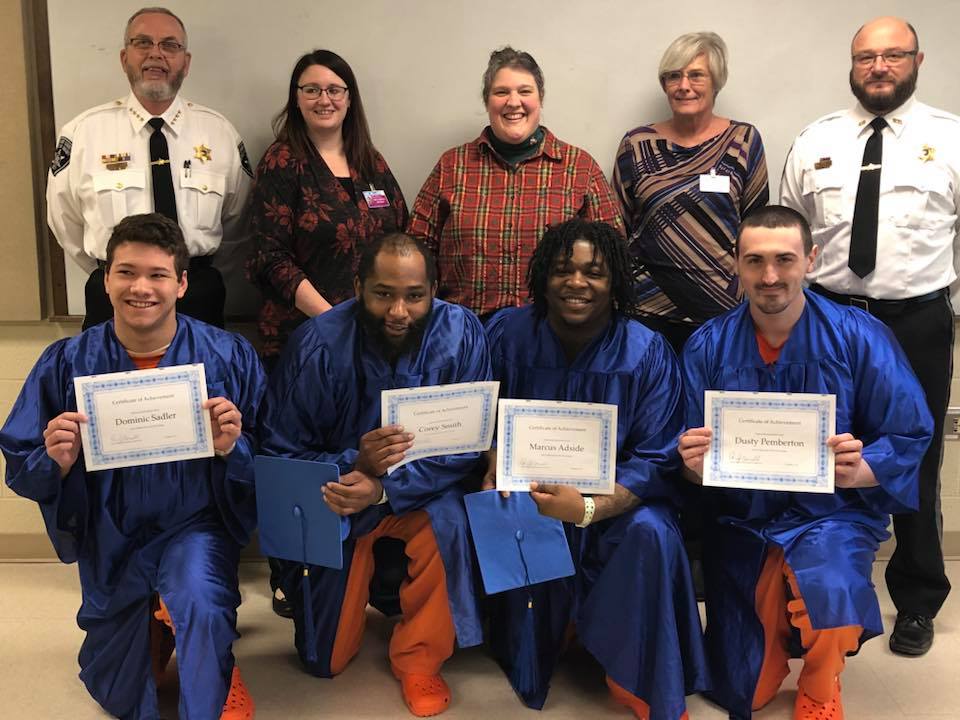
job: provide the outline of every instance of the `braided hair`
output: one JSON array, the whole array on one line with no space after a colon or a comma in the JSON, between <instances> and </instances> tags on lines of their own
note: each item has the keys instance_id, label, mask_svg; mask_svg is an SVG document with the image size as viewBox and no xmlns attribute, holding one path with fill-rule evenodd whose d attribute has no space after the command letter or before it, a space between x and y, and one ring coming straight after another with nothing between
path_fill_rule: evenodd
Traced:
<instances>
[{"instance_id":1,"label":"braided hair","mask_svg":"<svg viewBox=\"0 0 960 720\"><path fill-rule=\"evenodd\" d=\"M572 256L574 242L584 240L593 245L594 257L602 257L610 278L610 289L614 308L624 313L629 313L635 305L635 295L631 260L624 240L620 233L607 223L575 218L554 226L549 226L535 249L527 270L527 281L529 293L538 314L545 315L547 310L546 290L549 277L559 257L566 261Z\"/></svg>"}]
</instances>

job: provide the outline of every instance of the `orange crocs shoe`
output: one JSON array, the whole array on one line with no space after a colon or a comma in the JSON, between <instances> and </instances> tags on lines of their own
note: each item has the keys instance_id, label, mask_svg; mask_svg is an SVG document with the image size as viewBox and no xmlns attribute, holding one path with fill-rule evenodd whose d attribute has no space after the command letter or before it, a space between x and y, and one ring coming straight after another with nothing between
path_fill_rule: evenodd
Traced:
<instances>
[{"instance_id":1,"label":"orange crocs shoe","mask_svg":"<svg viewBox=\"0 0 960 720\"><path fill-rule=\"evenodd\" d=\"M841 686L838 678L834 686L833 697L826 703L822 704L817 702L807 694L803 689L799 687L794 712L794 720L844 720L844 716L841 699Z\"/></svg>"},{"instance_id":2,"label":"orange crocs shoe","mask_svg":"<svg viewBox=\"0 0 960 720\"><path fill-rule=\"evenodd\" d=\"M394 676L400 681L404 701L412 714L419 717L427 717L437 715L445 711L450 706L451 694L449 687L439 674L432 675L405 673L391 665Z\"/></svg>"},{"instance_id":3,"label":"orange crocs shoe","mask_svg":"<svg viewBox=\"0 0 960 720\"><path fill-rule=\"evenodd\" d=\"M153 613L154 618L167 626L174 635L176 631L167 607L161 597L157 594L156 599L158 603L157 607Z\"/></svg>"},{"instance_id":4,"label":"orange crocs shoe","mask_svg":"<svg viewBox=\"0 0 960 720\"><path fill-rule=\"evenodd\" d=\"M605 679L613 700L617 703L630 709L638 720L648 720L649 716L649 705L644 701L627 690L614 681L611 677L606 676ZM678 720L690 720L687 712L685 710Z\"/></svg>"},{"instance_id":5,"label":"orange crocs shoe","mask_svg":"<svg viewBox=\"0 0 960 720\"><path fill-rule=\"evenodd\" d=\"M163 682L168 664L175 648L175 640L171 630L158 620L151 618L150 623L150 646L151 668L155 683L158 687Z\"/></svg>"},{"instance_id":6,"label":"orange crocs shoe","mask_svg":"<svg viewBox=\"0 0 960 720\"><path fill-rule=\"evenodd\" d=\"M234 664L230 688L221 716L221 720L253 720L255 712L255 704L242 679L238 667Z\"/></svg>"},{"instance_id":7,"label":"orange crocs shoe","mask_svg":"<svg viewBox=\"0 0 960 720\"><path fill-rule=\"evenodd\" d=\"M154 595L151 602L151 613L149 630L150 644L151 669L156 686L160 686L164 679L166 669L175 648L175 642L172 622L166 607L158 595Z\"/></svg>"}]
</instances>

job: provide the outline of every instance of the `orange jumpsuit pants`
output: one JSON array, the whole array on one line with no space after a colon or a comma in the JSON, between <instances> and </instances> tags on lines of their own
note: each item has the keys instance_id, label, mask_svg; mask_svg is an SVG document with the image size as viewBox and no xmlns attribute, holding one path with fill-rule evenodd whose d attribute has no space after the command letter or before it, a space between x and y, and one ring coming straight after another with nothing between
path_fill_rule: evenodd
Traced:
<instances>
[{"instance_id":1,"label":"orange jumpsuit pants","mask_svg":"<svg viewBox=\"0 0 960 720\"><path fill-rule=\"evenodd\" d=\"M405 553L409 559L406 579L402 582L399 593L402 618L395 627L389 644L389 656L394 669L404 673L433 675L438 673L444 661L453 654L455 631L449 604L444 567L428 515L425 511L414 511L401 516L390 515L383 519L375 529L361 538L356 543L340 614L331 660L331 672L339 675L359 650L365 626L370 581L374 571L373 544L381 537L398 538L406 543Z\"/></svg>"},{"instance_id":2,"label":"orange jumpsuit pants","mask_svg":"<svg viewBox=\"0 0 960 720\"><path fill-rule=\"evenodd\" d=\"M756 589L756 609L764 630L764 658L753 700L753 709L757 710L772 700L789 671L788 664L789 657L788 642L791 632L791 626L799 628L804 661L798 684L801 689L816 702L823 704L829 702L833 695L834 686L844 666L847 653L857 649L863 628L857 625L817 630L813 628L794 573L785 560L782 549L777 546L770 546ZM786 595L789 586L790 598Z\"/></svg>"}]
</instances>

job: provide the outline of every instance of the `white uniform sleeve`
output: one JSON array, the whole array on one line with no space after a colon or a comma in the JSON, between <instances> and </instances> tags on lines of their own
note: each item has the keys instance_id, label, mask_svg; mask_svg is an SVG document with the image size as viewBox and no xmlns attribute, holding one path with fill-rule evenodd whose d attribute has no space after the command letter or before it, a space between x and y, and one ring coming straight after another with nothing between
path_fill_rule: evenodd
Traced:
<instances>
[{"instance_id":1,"label":"white uniform sleeve","mask_svg":"<svg viewBox=\"0 0 960 720\"><path fill-rule=\"evenodd\" d=\"M803 203L802 185L803 181L803 170L801 152L798 146L801 140L797 138L792 145L788 153L780 183L780 204L791 208L802 214L809 222L811 218Z\"/></svg>"},{"instance_id":2,"label":"white uniform sleeve","mask_svg":"<svg viewBox=\"0 0 960 720\"><path fill-rule=\"evenodd\" d=\"M84 250L84 225L80 199L77 191L81 163L73 156L73 132L75 127L71 122L62 129L58 141L55 157L49 169L46 195L48 224L58 243L66 253L86 271L90 272L96 268L96 260L88 256Z\"/></svg>"}]
</instances>

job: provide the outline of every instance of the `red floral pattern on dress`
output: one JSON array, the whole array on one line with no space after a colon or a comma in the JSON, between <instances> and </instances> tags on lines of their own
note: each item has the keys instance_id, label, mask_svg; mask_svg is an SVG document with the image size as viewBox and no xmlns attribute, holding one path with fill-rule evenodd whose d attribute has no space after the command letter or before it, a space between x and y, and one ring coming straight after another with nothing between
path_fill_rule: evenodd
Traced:
<instances>
[{"instance_id":1,"label":"red floral pattern on dress","mask_svg":"<svg viewBox=\"0 0 960 720\"><path fill-rule=\"evenodd\" d=\"M258 322L265 358L279 354L289 335L307 317L294 306L296 290L304 279L308 279L327 301L335 304L353 296L353 279L363 248L382 234L403 230L407 220L407 208L399 186L382 157L378 155L373 178L360 178L353 172L346 185L353 183L356 190L353 198L320 158L298 159L287 145L277 142L267 149L258 167L251 203L251 223L253 231L253 249L247 261L248 278L260 289L263 299ZM361 193L370 186L385 192L390 204L387 208L370 209Z\"/></svg>"}]
</instances>

